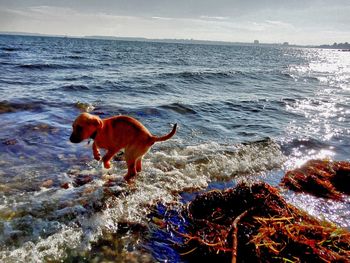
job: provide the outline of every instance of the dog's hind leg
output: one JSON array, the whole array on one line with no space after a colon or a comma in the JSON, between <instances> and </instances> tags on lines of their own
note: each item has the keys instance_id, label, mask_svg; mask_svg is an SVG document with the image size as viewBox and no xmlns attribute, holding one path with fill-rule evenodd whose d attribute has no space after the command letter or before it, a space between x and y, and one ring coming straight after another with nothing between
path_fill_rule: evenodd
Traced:
<instances>
[{"instance_id":1,"label":"dog's hind leg","mask_svg":"<svg viewBox=\"0 0 350 263\"><path fill-rule=\"evenodd\" d=\"M137 172L139 172L141 169L141 164L142 152L140 156L140 152L139 149L131 148L126 148L125 151L125 159L127 163L128 168L128 172L126 176L124 177L126 181L130 180L132 177L136 176Z\"/></svg>"},{"instance_id":2,"label":"dog's hind leg","mask_svg":"<svg viewBox=\"0 0 350 263\"><path fill-rule=\"evenodd\" d=\"M125 151L125 158L128 165L128 172L126 176L124 177L127 181L129 180L137 174L137 172L140 172L142 168L142 158L147 152L150 146L146 145L147 146L139 147L141 146L126 148Z\"/></svg>"},{"instance_id":3,"label":"dog's hind leg","mask_svg":"<svg viewBox=\"0 0 350 263\"><path fill-rule=\"evenodd\" d=\"M132 178L136 176L137 173L136 168L136 164L134 159L128 160L127 161L128 171L124 178L127 182L128 181Z\"/></svg>"}]
</instances>

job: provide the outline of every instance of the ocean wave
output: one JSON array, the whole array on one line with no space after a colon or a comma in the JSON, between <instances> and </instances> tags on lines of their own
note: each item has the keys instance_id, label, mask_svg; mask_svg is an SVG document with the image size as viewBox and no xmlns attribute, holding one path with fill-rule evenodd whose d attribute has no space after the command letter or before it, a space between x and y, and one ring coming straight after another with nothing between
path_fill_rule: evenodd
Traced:
<instances>
[{"instance_id":1,"label":"ocean wave","mask_svg":"<svg viewBox=\"0 0 350 263\"><path fill-rule=\"evenodd\" d=\"M0 83L15 85L30 85L34 83L30 81L26 81L22 79L16 78L18 79L12 78L14 79L0 79Z\"/></svg>"},{"instance_id":2,"label":"ocean wave","mask_svg":"<svg viewBox=\"0 0 350 263\"><path fill-rule=\"evenodd\" d=\"M22 64L24 65L19 65L18 67L23 69L34 70L38 70L55 69L62 69L66 68L62 65L56 64Z\"/></svg>"},{"instance_id":3,"label":"ocean wave","mask_svg":"<svg viewBox=\"0 0 350 263\"><path fill-rule=\"evenodd\" d=\"M25 50L25 49L17 47L1 47L1 50L4 51L9 52L13 52L18 51Z\"/></svg>"},{"instance_id":4,"label":"ocean wave","mask_svg":"<svg viewBox=\"0 0 350 263\"><path fill-rule=\"evenodd\" d=\"M85 57L76 55L69 55L71 56L67 56L65 57L69 59L78 60L85 59Z\"/></svg>"},{"instance_id":5,"label":"ocean wave","mask_svg":"<svg viewBox=\"0 0 350 263\"><path fill-rule=\"evenodd\" d=\"M22 99L20 100L15 100L11 101L3 100L5 101L0 101L0 114L3 113L10 113L22 111L37 112L43 111L45 107L62 108L72 108L72 102L56 101L54 100L50 101L35 99L37 100L30 100Z\"/></svg>"},{"instance_id":6,"label":"ocean wave","mask_svg":"<svg viewBox=\"0 0 350 263\"><path fill-rule=\"evenodd\" d=\"M90 90L90 88L88 86L84 85L75 84L71 84L69 85L65 85L58 88L61 90L63 90L67 92L85 91Z\"/></svg>"},{"instance_id":7,"label":"ocean wave","mask_svg":"<svg viewBox=\"0 0 350 263\"><path fill-rule=\"evenodd\" d=\"M299 73L294 73L293 72L289 73L280 73L287 77L292 79L296 82L302 82L311 83L315 82L317 83L322 82L320 78L315 76L301 75L297 74Z\"/></svg>"},{"instance_id":8,"label":"ocean wave","mask_svg":"<svg viewBox=\"0 0 350 263\"><path fill-rule=\"evenodd\" d=\"M177 113L182 114L194 114L198 113L192 108L192 106L179 103L171 103L173 104L169 104L160 106L160 108L166 109L167 110L171 110Z\"/></svg>"},{"instance_id":9,"label":"ocean wave","mask_svg":"<svg viewBox=\"0 0 350 263\"><path fill-rule=\"evenodd\" d=\"M290 73L281 71L272 71L272 72L264 70L255 70L248 71L234 70L216 71L204 70L202 71L184 71L168 73L160 73L158 78L173 79L177 79L187 81L199 82L212 81L224 81L232 85L242 85L246 81L274 81L278 82L295 79L294 75ZM304 81L308 80L310 81L315 79L311 77L307 77L303 78Z\"/></svg>"},{"instance_id":10,"label":"ocean wave","mask_svg":"<svg viewBox=\"0 0 350 263\"><path fill-rule=\"evenodd\" d=\"M159 78L178 78L188 80L199 80L212 79L231 78L237 75L241 75L245 73L238 71L183 71L181 72L167 73L163 73L159 74Z\"/></svg>"},{"instance_id":11,"label":"ocean wave","mask_svg":"<svg viewBox=\"0 0 350 263\"><path fill-rule=\"evenodd\" d=\"M66 55L64 56L59 56L53 57L53 59L58 60L81 60L86 59L86 57L78 55Z\"/></svg>"},{"instance_id":12,"label":"ocean wave","mask_svg":"<svg viewBox=\"0 0 350 263\"><path fill-rule=\"evenodd\" d=\"M17 67L22 69L31 70L41 70L39 71L48 70L54 70L73 69L86 69L90 67L89 65L81 64L62 64L44 63L38 63L36 64L26 64L18 65Z\"/></svg>"},{"instance_id":13,"label":"ocean wave","mask_svg":"<svg viewBox=\"0 0 350 263\"><path fill-rule=\"evenodd\" d=\"M91 76L85 75L66 75L64 76L63 76L59 78L57 78L57 80L70 81L77 81L81 80L82 81L87 81L95 79Z\"/></svg>"},{"instance_id":14,"label":"ocean wave","mask_svg":"<svg viewBox=\"0 0 350 263\"><path fill-rule=\"evenodd\" d=\"M12 54L10 53L1 52L0 54L0 58L8 59L8 58L12 57ZM10 65L12 64L4 61L0 63L0 65Z\"/></svg>"},{"instance_id":15,"label":"ocean wave","mask_svg":"<svg viewBox=\"0 0 350 263\"><path fill-rule=\"evenodd\" d=\"M217 113L221 115L223 111L227 113L230 112L243 112L248 114L251 113L260 113L266 110L280 114L281 114L288 101L296 101L292 99L281 100L279 99L277 100L273 99L269 100L265 99L247 100L236 100L228 99L226 100L221 100L209 102L205 102L194 104L188 105L188 107L192 107L196 106L197 110L207 113Z\"/></svg>"}]
</instances>

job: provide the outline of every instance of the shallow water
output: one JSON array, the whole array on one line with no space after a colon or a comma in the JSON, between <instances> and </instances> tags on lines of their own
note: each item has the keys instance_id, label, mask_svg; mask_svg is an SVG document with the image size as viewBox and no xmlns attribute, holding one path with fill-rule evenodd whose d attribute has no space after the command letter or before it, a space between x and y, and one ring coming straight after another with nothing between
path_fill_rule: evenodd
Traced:
<instances>
[{"instance_id":1,"label":"shallow water","mask_svg":"<svg viewBox=\"0 0 350 263\"><path fill-rule=\"evenodd\" d=\"M193 45L40 37L0 36L0 124L0 258L3 262L24 261L35 262L57 260L72 262L77 259L87 262L114 255L109 250L118 251L118 260L123 261L133 259L147 261L179 260L178 255L164 252L170 250L168 243L160 239L150 245L144 236L149 226L149 215L155 204L183 203L193 198L196 193L209 189L230 187L241 181L263 180L277 187L285 171L299 165L312 158L329 158L339 160L349 160L350 128L350 53L330 50L277 47ZM104 117L120 114L128 114L140 120L155 135L167 134L173 123L178 123L179 129L175 137L169 141L155 145L145 157L143 171L132 186L126 185L122 178L126 171L125 163L119 159L113 161L113 169L105 170L92 157L91 146L86 143L74 145L69 142L72 121L83 109ZM335 202L284 191L287 200L317 217L331 221L343 227L350 228L350 201ZM103 250L105 243L113 247L107 251ZM122 230L125 225L130 226L130 231ZM111 239L117 242L112 246Z\"/></svg>"}]
</instances>

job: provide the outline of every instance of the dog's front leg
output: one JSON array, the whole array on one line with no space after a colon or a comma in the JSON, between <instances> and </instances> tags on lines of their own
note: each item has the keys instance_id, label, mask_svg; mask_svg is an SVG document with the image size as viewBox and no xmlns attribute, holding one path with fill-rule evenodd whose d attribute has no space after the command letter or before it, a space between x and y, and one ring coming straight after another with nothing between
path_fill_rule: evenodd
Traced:
<instances>
[{"instance_id":1,"label":"dog's front leg","mask_svg":"<svg viewBox=\"0 0 350 263\"><path fill-rule=\"evenodd\" d=\"M93 154L95 160L99 161L101 158L101 156L97 146L95 142L94 142L92 146Z\"/></svg>"},{"instance_id":2,"label":"dog's front leg","mask_svg":"<svg viewBox=\"0 0 350 263\"><path fill-rule=\"evenodd\" d=\"M115 149L113 150L108 150L106 154L103 156L102 161L103 159L104 166L107 170L108 169L111 167L110 162L111 158L121 149Z\"/></svg>"}]
</instances>

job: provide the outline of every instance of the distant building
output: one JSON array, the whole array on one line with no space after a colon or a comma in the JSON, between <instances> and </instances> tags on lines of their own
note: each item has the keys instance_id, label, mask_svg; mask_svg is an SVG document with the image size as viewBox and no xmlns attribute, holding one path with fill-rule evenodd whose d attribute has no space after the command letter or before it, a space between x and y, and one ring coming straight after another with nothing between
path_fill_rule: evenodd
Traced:
<instances>
[{"instance_id":1,"label":"distant building","mask_svg":"<svg viewBox=\"0 0 350 263\"><path fill-rule=\"evenodd\" d=\"M259 40L254 40L254 44L257 45L259 44Z\"/></svg>"},{"instance_id":2,"label":"distant building","mask_svg":"<svg viewBox=\"0 0 350 263\"><path fill-rule=\"evenodd\" d=\"M284 46L288 46L290 44L288 42L284 42L283 44Z\"/></svg>"}]
</instances>

